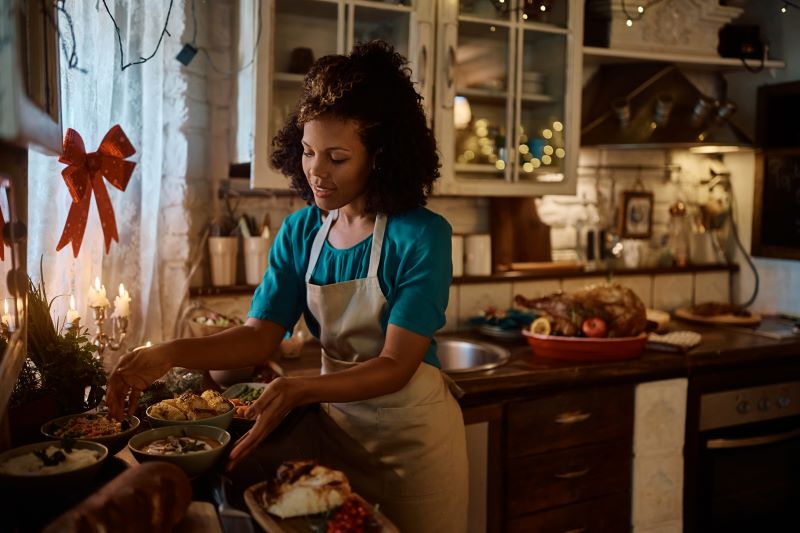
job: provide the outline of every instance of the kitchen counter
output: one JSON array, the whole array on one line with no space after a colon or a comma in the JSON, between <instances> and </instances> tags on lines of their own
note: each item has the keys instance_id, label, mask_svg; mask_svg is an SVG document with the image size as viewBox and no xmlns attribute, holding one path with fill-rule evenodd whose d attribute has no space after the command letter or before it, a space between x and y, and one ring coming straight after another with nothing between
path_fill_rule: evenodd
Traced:
<instances>
[{"instance_id":1,"label":"kitchen counter","mask_svg":"<svg viewBox=\"0 0 800 533\"><path fill-rule=\"evenodd\" d=\"M534 356L525 341L510 343L497 341L471 333L441 335L441 338L467 338L504 346L512 353L510 362L494 370L456 374L452 377L466 393L460 403L465 407L482 404L487 400L506 400L529 395L533 392L558 390L590 385L650 381L695 375L735 367L760 366L767 363L800 362L800 336L780 340L728 328L699 325L673 320L670 324L670 331L691 330L702 334L701 344L686 354L646 350L640 358L622 361L590 363L554 360ZM319 372L319 346L315 341L306 345L297 359L281 359L279 363L289 375L313 375Z\"/></svg>"}]
</instances>

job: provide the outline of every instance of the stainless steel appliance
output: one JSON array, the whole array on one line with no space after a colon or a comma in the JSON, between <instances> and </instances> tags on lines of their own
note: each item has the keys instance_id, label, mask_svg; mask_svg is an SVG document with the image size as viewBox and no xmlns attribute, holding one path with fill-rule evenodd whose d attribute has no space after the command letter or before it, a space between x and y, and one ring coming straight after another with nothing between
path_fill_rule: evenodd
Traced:
<instances>
[{"instance_id":1,"label":"stainless steel appliance","mask_svg":"<svg viewBox=\"0 0 800 533\"><path fill-rule=\"evenodd\" d=\"M744 370L732 381L751 385L717 390L723 381L719 375L694 382L694 392L690 384L690 409L688 419L686 455L686 531L717 532L800 531L800 377L796 369L776 368L769 372L759 368L756 372ZM768 377L788 381L757 383Z\"/></svg>"}]
</instances>

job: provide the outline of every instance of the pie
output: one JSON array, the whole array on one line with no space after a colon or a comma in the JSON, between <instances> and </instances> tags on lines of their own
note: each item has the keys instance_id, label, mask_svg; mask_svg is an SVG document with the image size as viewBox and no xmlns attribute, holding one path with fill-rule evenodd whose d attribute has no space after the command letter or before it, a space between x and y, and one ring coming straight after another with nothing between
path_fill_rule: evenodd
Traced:
<instances>
[{"instance_id":1,"label":"pie","mask_svg":"<svg viewBox=\"0 0 800 533\"><path fill-rule=\"evenodd\" d=\"M350 484L343 472L325 467L310 461L286 461L278 468L275 479L268 483L266 489L262 494L262 503L266 511L281 518L286 518L327 512L342 505L351 494Z\"/></svg>"}]
</instances>

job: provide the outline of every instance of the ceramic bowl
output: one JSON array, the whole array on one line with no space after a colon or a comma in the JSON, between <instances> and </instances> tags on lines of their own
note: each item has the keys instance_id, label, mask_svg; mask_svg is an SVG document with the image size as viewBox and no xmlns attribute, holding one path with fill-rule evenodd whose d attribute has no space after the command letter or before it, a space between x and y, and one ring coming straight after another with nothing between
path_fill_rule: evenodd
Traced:
<instances>
[{"instance_id":1,"label":"ceramic bowl","mask_svg":"<svg viewBox=\"0 0 800 533\"><path fill-rule=\"evenodd\" d=\"M154 406L147 407L146 415L152 427L179 426L203 425L208 426L214 426L224 430L228 428L234 416L234 408L231 403L229 410L222 414L211 417L193 420L168 420L154 416L151 413Z\"/></svg>"},{"instance_id":2,"label":"ceramic bowl","mask_svg":"<svg viewBox=\"0 0 800 533\"><path fill-rule=\"evenodd\" d=\"M647 335L643 333L635 337L601 338L566 337L559 336L534 334L524 328L523 333L536 356L555 359L595 362L631 359L639 357L647 342Z\"/></svg>"},{"instance_id":3,"label":"ceramic bowl","mask_svg":"<svg viewBox=\"0 0 800 533\"><path fill-rule=\"evenodd\" d=\"M107 447L111 455L115 454L125 447L130 437L136 432L140 425L140 420L135 416L131 415L124 419L123 424L124 429L120 432L108 435L89 437L79 434L73 434L67 435L73 438L100 443ZM52 420L42 425L41 432L44 436L53 439L59 439L63 436L56 433L71 421L81 417L94 418L99 417L104 415L96 413L81 413L60 417Z\"/></svg>"},{"instance_id":4,"label":"ceramic bowl","mask_svg":"<svg viewBox=\"0 0 800 533\"><path fill-rule=\"evenodd\" d=\"M147 430L132 437L128 443L128 448L139 463L150 461L163 461L171 463L181 468L190 477L194 478L199 476L215 466L222 458L223 454L231 440L230 434L225 430L215 426L201 425L174 425ZM176 455L167 455L143 452L143 448L154 441L164 439L170 436L203 437L216 441L220 445L210 450L189 452L184 454Z\"/></svg>"},{"instance_id":5,"label":"ceramic bowl","mask_svg":"<svg viewBox=\"0 0 800 533\"><path fill-rule=\"evenodd\" d=\"M76 441L73 445L73 451L80 450L88 450L95 453L94 460L84 465L62 471L55 471L51 468L45 467L43 471L32 473L12 473L5 470L10 467L9 462L27 454L33 456L34 452L46 450L51 447L62 449L61 441L44 441L18 447L7 451L0 454L0 487L12 489L27 489L48 490L74 487L90 482L96 477L109 454L108 448L100 443L88 441ZM47 453L51 457L55 454Z\"/></svg>"}]
</instances>

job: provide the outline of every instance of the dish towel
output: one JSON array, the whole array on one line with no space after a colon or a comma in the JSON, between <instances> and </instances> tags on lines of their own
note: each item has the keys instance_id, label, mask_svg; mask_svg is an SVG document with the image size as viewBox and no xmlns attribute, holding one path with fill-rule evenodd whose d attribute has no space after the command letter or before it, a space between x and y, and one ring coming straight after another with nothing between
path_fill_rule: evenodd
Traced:
<instances>
[{"instance_id":1,"label":"dish towel","mask_svg":"<svg viewBox=\"0 0 800 533\"><path fill-rule=\"evenodd\" d=\"M647 348L655 350L668 351L687 352L701 343L701 334L691 331L675 331L664 334L650 333L648 337Z\"/></svg>"}]
</instances>

